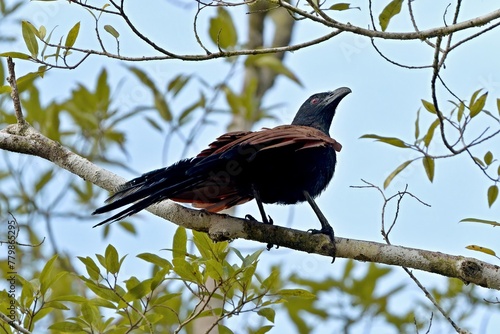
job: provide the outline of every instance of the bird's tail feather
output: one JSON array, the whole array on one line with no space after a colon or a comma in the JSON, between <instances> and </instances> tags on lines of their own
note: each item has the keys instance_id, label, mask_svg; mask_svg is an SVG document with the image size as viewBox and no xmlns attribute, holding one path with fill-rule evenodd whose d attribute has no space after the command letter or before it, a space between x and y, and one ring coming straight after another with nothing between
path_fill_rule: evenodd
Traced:
<instances>
[{"instance_id":1,"label":"bird's tail feather","mask_svg":"<svg viewBox=\"0 0 500 334\"><path fill-rule=\"evenodd\" d=\"M195 186L199 181L200 175L192 175L186 178L185 170L197 163L195 159L185 159L169 167L156 170L149 172L118 187L116 193L106 200L108 204L95 210L92 214L99 214L111 211L126 205L134 203L133 205L100 223L94 226L98 226L109 222L113 222L122 219L140 211L155 203L171 197L180 191Z\"/></svg>"}]
</instances>

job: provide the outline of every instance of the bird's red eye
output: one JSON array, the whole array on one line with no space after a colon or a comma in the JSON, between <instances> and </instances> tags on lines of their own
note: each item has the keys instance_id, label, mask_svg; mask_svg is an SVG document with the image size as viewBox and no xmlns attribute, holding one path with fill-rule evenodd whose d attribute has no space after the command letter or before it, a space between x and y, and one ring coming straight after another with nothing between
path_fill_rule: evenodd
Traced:
<instances>
[{"instance_id":1,"label":"bird's red eye","mask_svg":"<svg viewBox=\"0 0 500 334\"><path fill-rule=\"evenodd\" d=\"M309 102L313 105L317 104L320 100L319 98L314 98Z\"/></svg>"}]
</instances>

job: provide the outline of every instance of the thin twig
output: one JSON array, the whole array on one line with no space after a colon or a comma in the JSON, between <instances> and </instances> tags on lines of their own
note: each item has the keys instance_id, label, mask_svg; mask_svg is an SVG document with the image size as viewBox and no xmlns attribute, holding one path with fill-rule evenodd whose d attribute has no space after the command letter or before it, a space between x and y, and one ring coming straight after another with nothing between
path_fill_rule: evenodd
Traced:
<instances>
[{"instance_id":1,"label":"thin twig","mask_svg":"<svg viewBox=\"0 0 500 334\"><path fill-rule=\"evenodd\" d=\"M26 126L26 122L23 115L19 95L16 78L15 71L15 64L10 56L7 60L9 75L7 81L11 87L11 97L13 101L14 109L18 125L22 128Z\"/></svg>"},{"instance_id":2,"label":"thin twig","mask_svg":"<svg viewBox=\"0 0 500 334\"><path fill-rule=\"evenodd\" d=\"M0 320L6 323L13 328L19 332L23 334L31 334L31 332L18 324L14 321L11 320L8 316L1 312L0 313Z\"/></svg>"},{"instance_id":3,"label":"thin twig","mask_svg":"<svg viewBox=\"0 0 500 334\"><path fill-rule=\"evenodd\" d=\"M407 191L407 185L404 191L387 198L381 189L377 186L373 184L363 180L361 180L365 183L371 188L375 188L381 194L384 201L382 208L382 235L387 244L391 245L389 238L390 233L397 221L399 214L401 201L404 195L408 194L417 199L421 203L427 206L430 206ZM458 333L462 333L462 330L451 318L439 304L436 300L429 292L413 274L411 270L404 266L402 266L403 269L416 284L424 293L425 296L448 321L457 332ZM398 198L396 206L396 210L393 221L389 228L389 230L385 231L385 210L389 202L396 197Z\"/></svg>"}]
</instances>

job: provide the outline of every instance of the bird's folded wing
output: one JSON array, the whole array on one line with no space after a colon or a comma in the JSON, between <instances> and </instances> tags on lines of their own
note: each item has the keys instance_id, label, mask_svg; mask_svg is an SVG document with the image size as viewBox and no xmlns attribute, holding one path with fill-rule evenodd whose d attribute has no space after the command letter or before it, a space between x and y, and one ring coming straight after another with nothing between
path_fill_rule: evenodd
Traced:
<instances>
[{"instance_id":1,"label":"bird's folded wing","mask_svg":"<svg viewBox=\"0 0 500 334\"><path fill-rule=\"evenodd\" d=\"M209 147L205 149L196 156L198 157L205 157L209 156L223 147L234 142L234 141L254 132L248 131L233 131L235 132L230 132L223 135L219 137L213 142L209 146Z\"/></svg>"},{"instance_id":2,"label":"bird's folded wing","mask_svg":"<svg viewBox=\"0 0 500 334\"><path fill-rule=\"evenodd\" d=\"M209 147L200 153L197 157L207 157L212 155L223 154L228 151L237 146L250 146L257 147L261 150L265 150L292 145L298 150L316 147L332 146L338 153L343 146L334 139L328 136L321 131L311 127L294 125L283 125L271 129L265 128L259 131L251 132L239 131L241 132L233 132L225 134L209 145Z\"/></svg>"}]
</instances>

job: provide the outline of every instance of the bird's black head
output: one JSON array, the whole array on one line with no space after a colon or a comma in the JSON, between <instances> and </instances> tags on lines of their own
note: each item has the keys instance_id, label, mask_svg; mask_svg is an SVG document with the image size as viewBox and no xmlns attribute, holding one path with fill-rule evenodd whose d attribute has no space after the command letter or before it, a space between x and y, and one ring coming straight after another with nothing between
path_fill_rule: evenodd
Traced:
<instances>
[{"instance_id":1,"label":"bird's black head","mask_svg":"<svg viewBox=\"0 0 500 334\"><path fill-rule=\"evenodd\" d=\"M296 125L309 126L320 130L329 136L329 129L337 107L341 100L352 91L346 87L342 87L333 91L314 94L303 103L292 122L292 125Z\"/></svg>"}]
</instances>

